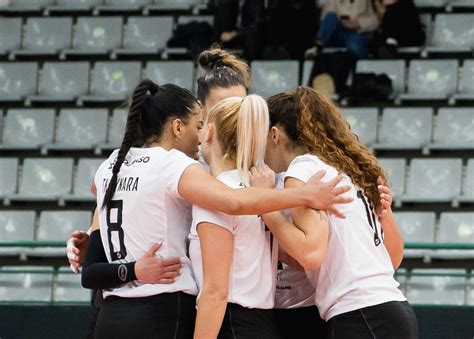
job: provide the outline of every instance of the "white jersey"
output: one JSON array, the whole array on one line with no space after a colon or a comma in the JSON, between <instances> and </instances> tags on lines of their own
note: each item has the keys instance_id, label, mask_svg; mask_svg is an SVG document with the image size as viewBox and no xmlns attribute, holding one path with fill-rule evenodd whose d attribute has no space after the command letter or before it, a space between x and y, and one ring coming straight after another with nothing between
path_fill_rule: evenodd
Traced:
<instances>
[{"instance_id":1,"label":"white jersey","mask_svg":"<svg viewBox=\"0 0 474 339\"><path fill-rule=\"evenodd\" d=\"M289 309L313 306L315 305L315 289L309 281L304 271L298 270L281 262L278 267L277 275L275 299L275 308L282 309ZM276 187L281 190L284 186L284 181L285 173L279 173L276 177ZM291 209L282 211L283 215L289 219L291 218Z\"/></svg>"},{"instance_id":2,"label":"white jersey","mask_svg":"<svg viewBox=\"0 0 474 339\"><path fill-rule=\"evenodd\" d=\"M353 198L352 203L337 205L338 209L346 215L345 220L329 214L329 236L326 256L320 268L312 271L306 271L307 276L316 289L315 301L322 319L328 320L336 315L362 308L392 301L405 301L406 299L398 288L398 282L393 278L394 270L388 253L383 242L383 234L380 223L367 199L345 174L344 178L338 186L347 185L351 187L350 191L343 195ZM292 177L306 182L319 170L325 170L326 174L323 180L330 180L337 176L337 170L321 161L317 156L305 155L294 158L286 173L286 177Z\"/></svg>"},{"instance_id":3,"label":"white jersey","mask_svg":"<svg viewBox=\"0 0 474 339\"><path fill-rule=\"evenodd\" d=\"M199 239L196 227L203 222L208 222L222 227L233 233L234 245L234 250L229 277L228 302L238 304L244 307L251 308L268 309L273 308L274 304L276 273L278 250L277 242L273 238L259 217L255 215L249 215L233 216L218 212L207 210L193 205L193 220L189 237L190 241L189 253L200 292L203 286L202 259ZM242 188L241 181L237 170L222 172L216 179L233 188Z\"/></svg>"},{"instance_id":4,"label":"white jersey","mask_svg":"<svg viewBox=\"0 0 474 339\"><path fill-rule=\"evenodd\" d=\"M178 184L182 174L187 167L198 163L179 151L175 150L167 151L159 146L151 148L131 148L119 172L116 191L108 209L101 209L105 192L112 174L112 168L118 153L117 149L99 168L95 176L95 184L97 188L97 199L101 237L108 261L112 263L124 263L138 261L152 245L161 242L163 243L157 253L159 258L180 257L184 261L180 276L171 284L145 284L134 281L114 289L104 290L104 297L112 295L123 297L142 297L164 293L182 291L196 296L197 289L190 261L187 257L187 242L191 220L191 205L181 197L178 191Z\"/></svg>"}]
</instances>

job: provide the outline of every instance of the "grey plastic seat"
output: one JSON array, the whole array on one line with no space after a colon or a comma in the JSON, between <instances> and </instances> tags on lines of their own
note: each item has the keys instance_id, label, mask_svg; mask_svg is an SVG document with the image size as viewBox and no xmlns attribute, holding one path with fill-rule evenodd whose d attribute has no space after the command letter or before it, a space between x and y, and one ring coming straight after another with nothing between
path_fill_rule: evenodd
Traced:
<instances>
[{"instance_id":1,"label":"grey plastic seat","mask_svg":"<svg viewBox=\"0 0 474 339\"><path fill-rule=\"evenodd\" d=\"M0 197L11 195L15 193L17 188L18 159L9 157L2 157L0 160L0 176L2 179L2 183L0 186Z\"/></svg>"},{"instance_id":2,"label":"grey plastic seat","mask_svg":"<svg viewBox=\"0 0 474 339\"><path fill-rule=\"evenodd\" d=\"M114 108L109 127L107 142L98 146L100 149L109 150L119 148L122 142L124 134L128 111L125 109L118 108L120 109L115 109Z\"/></svg>"},{"instance_id":3,"label":"grey plastic seat","mask_svg":"<svg viewBox=\"0 0 474 339\"><path fill-rule=\"evenodd\" d=\"M412 304L454 305L463 305L465 298L465 287L466 281L465 274L465 270L451 269L414 269L412 273L407 291L407 299Z\"/></svg>"},{"instance_id":4,"label":"grey plastic seat","mask_svg":"<svg viewBox=\"0 0 474 339\"><path fill-rule=\"evenodd\" d=\"M446 5L449 0L415 0L414 2L416 6L421 8L424 7L442 7Z\"/></svg>"},{"instance_id":5,"label":"grey plastic seat","mask_svg":"<svg viewBox=\"0 0 474 339\"><path fill-rule=\"evenodd\" d=\"M65 11L69 12L78 11L86 11L91 9L94 7L102 4L104 0L57 0L55 5L48 6L48 11Z\"/></svg>"},{"instance_id":6,"label":"grey plastic seat","mask_svg":"<svg viewBox=\"0 0 474 339\"><path fill-rule=\"evenodd\" d=\"M152 17L129 17L125 28L123 48L120 48L114 51L115 54L120 55L143 54L152 54L161 53L166 48L166 44L169 38L171 38L173 26L173 17L169 16L156 16Z\"/></svg>"},{"instance_id":7,"label":"grey plastic seat","mask_svg":"<svg viewBox=\"0 0 474 339\"><path fill-rule=\"evenodd\" d=\"M21 303L36 302L48 303L51 301L53 282L53 271L52 267L29 266L11 266L9 267L3 267L0 271L0 302L23 302Z\"/></svg>"},{"instance_id":8,"label":"grey plastic seat","mask_svg":"<svg viewBox=\"0 0 474 339\"><path fill-rule=\"evenodd\" d=\"M397 198L401 196L405 191L406 166L406 159L402 158L380 158L379 161L381 165L387 173L390 186L393 196L393 198Z\"/></svg>"},{"instance_id":9,"label":"grey plastic seat","mask_svg":"<svg viewBox=\"0 0 474 339\"><path fill-rule=\"evenodd\" d=\"M76 100L79 96L87 93L89 85L89 62L69 62L65 63L53 62L45 62L42 69L39 84L38 95L28 97L28 100L32 102L66 102Z\"/></svg>"},{"instance_id":10,"label":"grey plastic seat","mask_svg":"<svg viewBox=\"0 0 474 339\"><path fill-rule=\"evenodd\" d=\"M71 47L72 17L34 17L32 18L28 18L26 22L24 36L21 50L12 51L14 55L50 55L59 53L60 51Z\"/></svg>"},{"instance_id":11,"label":"grey plastic seat","mask_svg":"<svg viewBox=\"0 0 474 339\"><path fill-rule=\"evenodd\" d=\"M430 143L432 135L432 130L433 108L386 108L383 112L378 136L379 142L373 146L376 149L419 149Z\"/></svg>"},{"instance_id":12,"label":"grey plastic seat","mask_svg":"<svg viewBox=\"0 0 474 339\"><path fill-rule=\"evenodd\" d=\"M258 94L264 97L270 96L274 94L291 90L298 86L299 82L299 65L298 61L287 60L289 61L254 61L251 65L251 71L253 82L251 92Z\"/></svg>"},{"instance_id":13,"label":"grey plastic seat","mask_svg":"<svg viewBox=\"0 0 474 339\"><path fill-rule=\"evenodd\" d=\"M303 63L303 69L302 76L301 80L300 85L307 86L309 82L310 79L309 79L311 72L312 67L313 65L313 61L311 60L305 60Z\"/></svg>"},{"instance_id":14,"label":"grey plastic seat","mask_svg":"<svg viewBox=\"0 0 474 339\"><path fill-rule=\"evenodd\" d=\"M5 101L21 101L29 95L32 95L36 93L37 86L38 66L36 62L12 62L10 63L0 63L0 102Z\"/></svg>"},{"instance_id":15,"label":"grey plastic seat","mask_svg":"<svg viewBox=\"0 0 474 339\"><path fill-rule=\"evenodd\" d=\"M474 20L474 14L438 14L435 18L433 35L431 40L430 45L427 49L428 52L470 52L474 45L474 31L472 28L472 23Z\"/></svg>"},{"instance_id":16,"label":"grey plastic seat","mask_svg":"<svg viewBox=\"0 0 474 339\"><path fill-rule=\"evenodd\" d=\"M203 5L205 1L201 0L154 0L153 4L152 4L147 7L151 10L189 10L196 6Z\"/></svg>"},{"instance_id":17,"label":"grey plastic seat","mask_svg":"<svg viewBox=\"0 0 474 339\"><path fill-rule=\"evenodd\" d=\"M474 212L442 212L440 218L440 222L438 234L437 238L437 242L444 243L457 243L461 244L470 243L470 244L474 243Z\"/></svg>"},{"instance_id":18,"label":"grey plastic seat","mask_svg":"<svg viewBox=\"0 0 474 339\"><path fill-rule=\"evenodd\" d=\"M194 21L199 22L205 22L209 23L209 25L213 26L214 24L214 17L210 15L180 15L177 20L177 24L187 24Z\"/></svg>"},{"instance_id":19,"label":"grey plastic seat","mask_svg":"<svg viewBox=\"0 0 474 339\"><path fill-rule=\"evenodd\" d=\"M44 145L52 142L54 135L55 113L54 109L10 109L7 113L4 123L4 131L2 140L2 144L0 144L0 149L36 149Z\"/></svg>"},{"instance_id":20,"label":"grey plastic seat","mask_svg":"<svg viewBox=\"0 0 474 339\"><path fill-rule=\"evenodd\" d=\"M466 167L464 177L462 183L462 195L458 197L458 200L462 202L474 202L474 159L469 159Z\"/></svg>"},{"instance_id":21,"label":"grey plastic seat","mask_svg":"<svg viewBox=\"0 0 474 339\"><path fill-rule=\"evenodd\" d=\"M21 18L7 18L3 17L0 21L0 55L5 54L10 51L18 49L21 47L22 33L22 22Z\"/></svg>"},{"instance_id":22,"label":"grey plastic seat","mask_svg":"<svg viewBox=\"0 0 474 339\"><path fill-rule=\"evenodd\" d=\"M85 158L80 158L78 164L76 174L74 178L73 191L72 195L66 196L64 198L65 200L80 201L95 201L95 196L91 192L91 185L94 179L95 174L98 168L103 161L103 159Z\"/></svg>"},{"instance_id":23,"label":"grey plastic seat","mask_svg":"<svg viewBox=\"0 0 474 339\"><path fill-rule=\"evenodd\" d=\"M56 200L60 197L69 194L71 190L72 182L73 158L25 158L23 165L23 171L19 183L19 193L8 198L11 200Z\"/></svg>"},{"instance_id":24,"label":"grey plastic seat","mask_svg":"<svg viewBox=\"0 0 474 339\"><path fill-rule=\"evenodd\" d=\"M145 77L160 85L171 83L185 88L192 91L194 82L194 66L192 61L160 61L158 62L148 62L145 71Z\"/></svg>"},{"instance_id":25,"label":"grey plastic seat","mask_svg":"<svg viewBox=\"0 0 474 339\"><path fill-rule=\"evenodd\" d=\"M445 100L452 96L456 90L457 84L458 60L412 60L409 65L408 88L408 93L399 95L402 100Z\"/></svg>"},{"instance_id":26,"label":"grey plastic seat","mask_svg":"<svg viewBox=\"0 0 474 339\"><path fill-rule=\"evenodd\" d=\"M80 96L80 101L89 102L103 102L122 101L128 96L132 94L134 89L139 83L141 76L141 66L140 62L96 62L92 74L90 88L90 94L85 96Z\"/></svg>"},{"instance_id":27,"label":"grey plastic seat","mask_svg":"<svg viewBox=\"0 0 474 339\"><path fill-rule=\"evenodd\" d=\"M95 147L99 144L105 142L107 133L108 111L105 109L64 109L60 111L58 127L57 127L55 143L47 146L48 149L91 149Z\"/></svg>"},{"instance_id":28,"label":"grey plastic seat","mask_svg":"<svg viewBox=\"0 0 474 339\"><path fill-rule=\"evenodd\" d=\"M350 124L353 131L358 137L360 141L369 146L375 143L377 138L378 112L377 108L344 108L343 113L345 116L348 123Z\"/></svg>"},{"instance_id":29,"label":"grey plastic seat","mask_svg":"<svg viewBox=\"0 0 474 339\"><path fill-rule=\"evenodd\" d=\"M404 60L358 60L356 68L356 72L373 72L377 74L385 73L392 81L393 92L392 97L394 97L401 93L405 92L405 64Z\"/></svg>"},{"instance_id":30,"label":"grey plastic seat","mask_svg":"<svg viewBox=\"0 0 474 339\"><path fill-rule=\"evenodd\" d=\"M474 101L474 60L465 60L463 64L461 77L459 82L458 91L453 97L456 100L469 100Z\"/></svg>"},{"instance_id":31,"label":"grey plastic seat","mask_svg":"<svg viewBox=\"0 0 474 339\"><path fill-rule=\"evenodd\" d=\"M152 0L104 0L104 4L97 7L98 11L115 11L113 10L122 11L130 11L139 10L143 8L143 7L152 3Z\"/></svg>"},{"instance_id":32,"label":"grey plastic seat","mask_svg":"<svg viewBox=\"0 0 474 339\"><path fill-rule=\"evenodd\" d=\"M55 287L53 291L53 301L56 303L89 303L91 298L91 290L86 289L82 287L81 282L81 276L72 272L69 267L61 267L58 273Z\"/></svg>"},{"instance_id":33,"label":"grey plastic seat","mask_svg":"<svg viewBox=\"0 0 474 339\"><path fill-rule=\"evenodd\" d=\"M435 239L435 228L436 216L434 212L398 212L394 213L397 224L404 237L404 241L410 243L434 243Z\"/></svg>"},{"instance_id":34,"label":"grey plastic seat","mask_svg":"<svg viewBox=\"0 0 474 339\"><path fill-rule=\"evenodd\" d=\"M8 5L5 9L8 11L17 12L28 11L39 11L46 7L46 6L51 5L55 3L55 0L10 0Z\"/></svg>"},{"instance_id":35,"label":"grey plastic seat","mask_svg":"<svg viewBox=\"0 0 474 339\"><path fill-rule=\"evenodd\" d=\"M454 8L470 8L474 7L474 2L471 1L473 0L451 0L450 4L449 5ZM474 294L473 295L474 297Z\"/></svg>"},{"instance_id":36,"label":"grey plastic seat","mask_svg":"<svg viewBox=\"0 0 474 339\"><path fill-rule=\"evenodd\" d=\"M0 242L28 241L34 241L35 217L35 211L23 211L9 210L7 211L0 211Z\"/></svg>"},{"instance_id":37,"label":"grey plastic seat","mask_svg":"<svg viewBox=\"0 0 474 339\"><path fill-rule=\"evenodd\" d=\"M71 233L76 230L87 230L91 224L92 213L88 211L44 211L40 213L40 218L36 240L43 241L65 241L69 238Z\"/></svg>"},{"instance_id":38,"label":"grey plastic seat","mask_svg":"<svg viewBox=\"0 0 474 339\"><path fill-rule=\"evenodd\" d=\"M65 50L62 52L67 55L82 54L106 54L117 48L120 48L122 41L122 34L123 18L120 16L111 17L107 16L103 16L99 17L79 17L75 26L73 37L73 48Z\"/></svg>"},{"instance_id":39,"label":"grey plastic seat","mask_svg":"<svg viewBox=\"0 0 474 339\"><path fill-rule=\"evenodd\" d=\"M474 149L474 108L440 108L438 112L437 121L434 130L433 143L428 147L432 149Z\"/></svg>"},{"instance_id":40,"label":"grey plastic seat","mask_svg":"<svg viewBox=\"0 0 474 339\"><path fill-rule=\"evenodd\" d=\"M462 159L423 159L417 158L411 160L406 190L406 195L402 196L402 201L407 202L450 202L455 198L460 195L461 191Z\"/></svg>"}]
</instances>

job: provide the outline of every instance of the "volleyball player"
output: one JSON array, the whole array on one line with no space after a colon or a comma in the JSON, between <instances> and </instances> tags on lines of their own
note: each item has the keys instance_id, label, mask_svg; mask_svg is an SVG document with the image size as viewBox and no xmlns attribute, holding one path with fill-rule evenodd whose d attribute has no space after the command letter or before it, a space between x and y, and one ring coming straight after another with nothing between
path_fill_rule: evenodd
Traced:
<instances>
[{"instance_id":1,"label":"volleyball player","mask_svg":"<svg viewBox=\"0 0 474 339\"><path fill-rule=\"evenodd\" d=\"M354 198L352 202L341 206L346 215L345 219L336 218L327 212L298 207L291 210L292 221L299 227L313 233L309 236L313 241L313 246L296 251L287 247L288 253L296 259L305 251L312 251L313 261L299 261L304 267L309 280L316 289L315 300L321 316L329 325L328 338L417 338L417 324L414 312L398 288L398 283L393 279L394 267L398 266L401 256L389 255L384 238L402 239L389 205L379 199L378 183L385 182L385 174L376 159L351 131L341 113L330 100L307 87L299 87L293 92L277 94L269 98L271 128L267 144L266 161L274 171L285 171L285 187L300 187L317 171L326 169L326 181L342 172L344 176L343 183L350 186L351 190L344 195ZM283 226L287 219L279 213L271 213L262 216L267 225L277 225L277 231L284 232L292 227Z\"/></svg>"},{"instance_id":2,"label":"volleyball player","mask_svg":"<svg viewBox=\"0 0 474 339\"><path fill-rule=\"evenodd\" d=\"M346 188L335 189L340 177L329 183L321 183L317 176L302 188L279 191L250 188L235 190L211 177L193 158L197 157L199 131L202 125L199 102L188 91L173 85L158 86L147 79L139 84L133 95L125 132L121 148L117 150L99 167L94 180L96 186L101 240L109 263L121 263L116 273L125 285L104 291L105 300L98 317L95 336L102 337L147 337L158 333L164 337L189 337L194 329L195 297L197 291L187 253L186 241L190 224L190 203L229 214L260 214L274 210L306 204L313 208L327 208L341 215L332 205L338 202L346 202L351 199L335 197ZM165 285L147 284L135 279L134 265L129 263L142 257L151 246L162 242L158 255L181 257L183 262L181 273L174 283ZM83 281L86 285L93 277L94 265L103 263L91 263L83 270ZM142 148L130 147L140 140L146 140Z\"/></svg>"}]
</instances>

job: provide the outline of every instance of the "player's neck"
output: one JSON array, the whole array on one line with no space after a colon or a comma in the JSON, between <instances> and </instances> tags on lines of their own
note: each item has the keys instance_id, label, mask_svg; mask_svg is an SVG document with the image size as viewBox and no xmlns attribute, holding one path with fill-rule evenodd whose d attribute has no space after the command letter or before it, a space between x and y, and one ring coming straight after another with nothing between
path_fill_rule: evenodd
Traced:
<instances>
[{"instance_id":1,"label":"player's neck","mask_svg":"<svg viewBox=\"0 0 474 339\"><path fill-rule=\"evenodd\" d=\"M219 176L222 172L224 172L236 169L236 167L235 160L230 158L227 156L223 156L221 152L216 151L211 153L211 157L209 165L211 172L211 174L215 177Z\"/></svg>"}]
</instances>

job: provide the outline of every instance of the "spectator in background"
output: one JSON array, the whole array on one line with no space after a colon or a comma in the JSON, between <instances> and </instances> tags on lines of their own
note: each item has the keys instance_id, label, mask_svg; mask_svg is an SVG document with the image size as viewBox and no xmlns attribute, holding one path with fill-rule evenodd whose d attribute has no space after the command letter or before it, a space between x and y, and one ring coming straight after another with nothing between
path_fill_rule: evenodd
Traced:
<instances>
[{"instance_id":1,"label":"spectator in background","mask_svg":"<svg viewBox=\"0 0 474 339\"><path fill-rule=\"evenodd\" d=\"M243 57L248 61L259 58L263 44L264 4L264 0L215 0L214 5L214 29L215 35L214 40L220 43L224 48L235 49L243 49Z\"/></svg>"},{"instance_id":2,"label":"spectator in background","mask_svg":"<svg viewBox=\"0 0 474 339\"><path fill-rule=\"evenodd\" d=\"M315 43L316 46L306 51L306 57L310 57L319 54L323 47L345 47L358 58L368 58L368 42L370 37L370 33L376 30L379 24L379 20L372 6L371 0L328 0L325 5L322 12L320 24Z\"/></svg>"},{"instance_id":3,"label":"spectator in background","mask_svg":"<svg viewBox=\"0 0 474 339\"><path fill-rule=\"evenodd\" d=\"M424 44L426 35L420 20L418 11L413 0L373 0L374 9L381 24L375 35L370 49L373 55L377 57L394 57L396 53L396 48L400 47L419 46ZM403 18L403 24L400 24L400 18Z\"/></svg>"}]
</instances>

